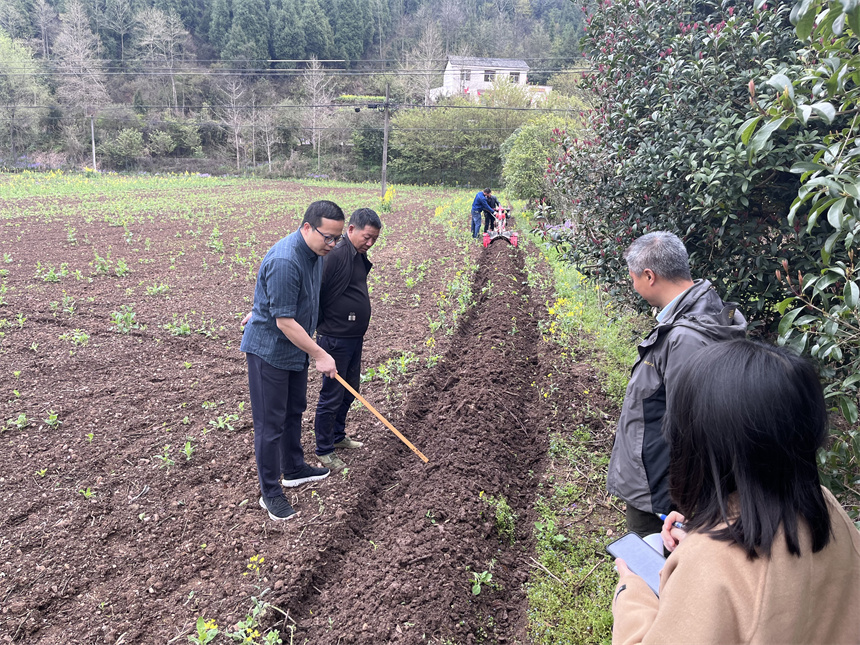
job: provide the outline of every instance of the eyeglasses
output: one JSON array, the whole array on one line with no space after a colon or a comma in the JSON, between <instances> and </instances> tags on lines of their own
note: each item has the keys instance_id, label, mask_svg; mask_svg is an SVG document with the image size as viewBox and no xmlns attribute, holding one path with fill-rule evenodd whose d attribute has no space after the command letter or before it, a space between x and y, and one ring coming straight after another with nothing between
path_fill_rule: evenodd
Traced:
<instances>
[{"instance_id":1,"label":"eyeglasses","mask_svg":"<svg viewBox=\"0 0 860 645\"><path fill-rule=\"evenodd\" d=\"M325 234L320 231L315 227L312 227L314 231L320 234L323 238L324 242L328 245L335 245L341 238L342 240L343 235L336 235L336 236Z\"/></svg>"}]
</instances>

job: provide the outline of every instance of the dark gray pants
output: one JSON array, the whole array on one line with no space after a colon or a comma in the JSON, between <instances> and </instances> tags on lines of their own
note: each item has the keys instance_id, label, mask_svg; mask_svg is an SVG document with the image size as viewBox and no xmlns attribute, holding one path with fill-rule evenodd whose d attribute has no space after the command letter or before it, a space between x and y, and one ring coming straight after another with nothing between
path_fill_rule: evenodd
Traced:
<instances>
[{"instance_id":1,"label":"dark gray pants","mask_svg":"<svg viewBox=\"0 0 860 645\"><path fill-rule=\"evenodd\" d=\"M633 507L628 504L626 512L627 532L633 532L644 538L647 535L661 532L663 523L656 514L642 511Z\"/></svg>"}]
</instances>

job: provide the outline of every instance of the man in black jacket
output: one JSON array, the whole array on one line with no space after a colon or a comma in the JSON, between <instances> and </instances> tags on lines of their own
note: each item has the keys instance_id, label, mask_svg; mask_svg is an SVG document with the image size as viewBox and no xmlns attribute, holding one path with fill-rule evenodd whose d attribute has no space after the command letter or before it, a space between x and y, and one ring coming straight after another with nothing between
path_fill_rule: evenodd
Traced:
<instances>
[{"instance_id":1,"label":"man in black jacket","mask_svg":"<svg viewBox=\"0 0 860 645\"><path fill-rule=\"evenodd\" d=\"M379 237L382 226L380 218L372 209L356 210L350 218L346 234L339 244L329 253L324 262L320 300L319 321L317 327L317 344L334 358L338 372L354 389L359 390L363 338L369 324L371 308L366 279L373 265L365 255ZM355 397L336 380L324 375L315 417L316 455L324 466L336 472L344 469L345 463L336 455L335 450L360 448L363 444L348 437L345 431L346 415Z\"/></svg>"}]
</instances>

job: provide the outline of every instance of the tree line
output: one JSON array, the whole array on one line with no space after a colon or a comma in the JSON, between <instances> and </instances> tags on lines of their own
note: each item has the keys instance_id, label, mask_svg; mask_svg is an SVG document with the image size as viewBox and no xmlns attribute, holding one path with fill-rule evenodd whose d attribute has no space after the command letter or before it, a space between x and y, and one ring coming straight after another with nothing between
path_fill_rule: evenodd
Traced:
<instances>
[{"instance_id":1,"label":"tree line","mask_svg":"<svg viewBox=\"0 0 860 645\"><path fill-rule=\"evenodd\" d=\"M335 173L366 158L367 145L376 146L378 122L367 110L357 116L318 108L343 95L380 97L389 84L392 100L402 104L426 102L429 88L440 85L447 54L528 58L534 70L532 81L548 80L552 72L576 64L584 12L566 0L266 0L0 0L0 150L8 167L27 154L27 161L61 160L77 164L88 158L94 129L99 162L113 168L131 167L156 158L161 166L181 165L176 159L233 159L238 170L277 159L286 171L303 171L330 159L329 170Z\"/></svg>"}]
</instances>

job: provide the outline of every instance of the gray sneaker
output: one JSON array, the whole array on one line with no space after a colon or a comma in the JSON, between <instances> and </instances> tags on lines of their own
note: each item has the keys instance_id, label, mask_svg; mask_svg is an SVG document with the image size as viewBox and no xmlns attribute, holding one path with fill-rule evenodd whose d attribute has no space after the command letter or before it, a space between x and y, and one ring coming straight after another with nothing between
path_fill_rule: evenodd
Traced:
<instances>
[{"instance_id":1,"label":"gray sneaker","mask_svg":"<svg viewBox=\"0 0 860 645\"><path fill-rule=\"evenodd\" d=\"M330 474L330 470L326 468L317 468L305 464L302 469L294 473L289 474L285 474L281 484L286 487L295 487L307 483L321 480L326 478Z\"/></svg>"},{"instance_id":2,"label":"gray sneaker","mask_svg":"<svg viewBox=\"0 0 860 645\"><path fill-rule=\"evenodd\" d=\"M326 455L318 456L319 461L323 464L323 466L329 469L333 472L339 472L347 466L334 452Z\"/></svg>"},{"instance_id":3,"label":"gray sneaker","mask_svg":"<svg viewBox=\"0 0 860 645\"><path fill-rule=\"evenodd\" d=\"M283 495L276 497L260 497L259 502L260 506L267 511L270 518L274 521L284 521L296 516L298 514Z\"/></svg>"},{"instance_id":4,"label":"gray sneaker","mask_svg":"<svg viewBox=\"0 0 860 645\"><path fill-rule=\"evenodd\" d=\"M354 440L346 436L344 439L334 444L334 449L357 449L362 447L365 443L358 441Z\"/></svg>"}]
</instances>

